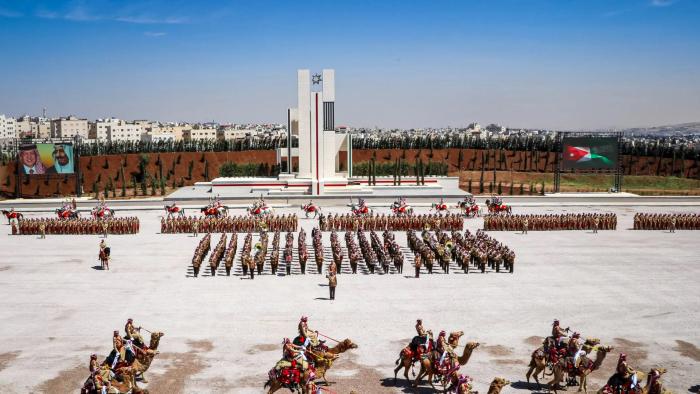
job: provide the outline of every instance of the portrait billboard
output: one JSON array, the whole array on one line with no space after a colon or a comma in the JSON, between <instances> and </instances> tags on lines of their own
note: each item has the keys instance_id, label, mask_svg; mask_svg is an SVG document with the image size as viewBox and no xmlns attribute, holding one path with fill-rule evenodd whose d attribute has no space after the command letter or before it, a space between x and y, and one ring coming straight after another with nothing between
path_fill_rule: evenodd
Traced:
<instances>
[{"instance_id":1,"label":"portrait billboard","mask_svg":"<svg viewBox=\"0 0 700 394\"><path fill-rule=\"evenodd\" d=\"M596 169L609 170L613 170L617 168L618 164L618 137L598 137L592 136L584 137L564 136L562 139L562 170L592 170Z\"/></svg>"},{"instance_id":2,"label":"portrait billboard","mask_svg":"<svg viewBox=\"0 0 700 394\"><path fill-rule=\"evenodd\" d=\"M73 145L69 143L31 143L20 145L18 153L18 164L20 168L20 173L28 175L59 174L74 174L74 164Z\"/></svg>"}]
</instances>

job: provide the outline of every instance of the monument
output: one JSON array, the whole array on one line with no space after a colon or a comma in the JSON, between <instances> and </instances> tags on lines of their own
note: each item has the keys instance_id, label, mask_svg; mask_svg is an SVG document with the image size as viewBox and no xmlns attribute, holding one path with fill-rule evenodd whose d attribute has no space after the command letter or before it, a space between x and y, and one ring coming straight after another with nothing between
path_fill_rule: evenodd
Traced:
<instances>
[{"instance_id":1,"label":"monument","mask_svg":"<svg viewBox=\"0 0 700 394\"><path fill-rule=\"evenodd\" d=\"M217 195L226 198L249 198L253 196L280 197L288 198L298 196L361 196L394 197L399 196L414 197L461 197L468 193L459 190L457 177L426 177L419 186L415 178L405 177L401 184L396 184L391 177L379 177L370 185L367 178L355 178L351 177L352 155L352 134L335 131L335 69L325 69L320 73L313 74L307 69L299 69L298 74L297 108L288 108L287 147L277 149L277 162L286 164L286 170L277 177L249 177L217 178L209 182L198 182L194 187L173 193L169 198L180 199L202 194ZM293 134L298 137L298 148L293 148L291 142ZM293 166L297 162L296 172Z\"/></svg>"}]
</instances>

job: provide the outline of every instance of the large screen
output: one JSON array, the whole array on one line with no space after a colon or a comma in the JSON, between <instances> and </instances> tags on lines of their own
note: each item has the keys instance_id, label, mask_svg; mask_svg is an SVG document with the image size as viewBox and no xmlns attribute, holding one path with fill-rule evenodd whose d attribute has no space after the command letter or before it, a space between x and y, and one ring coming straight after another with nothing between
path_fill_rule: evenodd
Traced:
<instances>
[{"instance_id":1,"label":"large screen","mask_svg":"<svg viewBox=\"0 0 700 394\"><path fill-rule=\"evenodd\" d=\"M616 169L618 164L618 137L570 137L564 136L562 139L563 152L562 156L563 160L563 169L586 169L590 170L595 169Z\"/></svg>"},{"instance_id":2,"label":"large screen","mask_svg":"<svg viewBox=\"0 0 700 394\"><path fill-rule=\"evenodd\" d=\"M18 153L18 162L20 166L20 173L30 175L55 174L74 174L74 166L73 145L69 143L38 143L36 144L26 144L20 145Z\"/></svg>"}]
</instances>

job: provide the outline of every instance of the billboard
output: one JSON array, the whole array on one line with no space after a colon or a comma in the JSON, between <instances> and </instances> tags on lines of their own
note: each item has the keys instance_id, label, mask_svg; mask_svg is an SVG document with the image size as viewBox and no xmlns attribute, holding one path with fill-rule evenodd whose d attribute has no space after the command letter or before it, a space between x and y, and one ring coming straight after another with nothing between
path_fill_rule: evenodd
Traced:
<instances>
[{"instance_id":1,"label":"billboard","mask_svg":"<svg viewBox=\"0 0 700 394\"><path fill-rule=\"evenodd\" d=\"M562 169L567 170L591 170L595 169L612 170L616 169L618 165L618 137L599 137L591 136L585 137L563 136L562 141L563 152L562 155Z\"/></svg>"},{"instance_id":2,"label":"billboard","mask_svg":"<svg viewBox=\"0 0 700 394\"><path fill-rule=\"evenodd\" d=\"M74 164L73 145L69 143L32 143L19 145L18 158L18 163L20 167L20 173L30 175L57 174L74 174Z\"/></svg>"}]
</instances>

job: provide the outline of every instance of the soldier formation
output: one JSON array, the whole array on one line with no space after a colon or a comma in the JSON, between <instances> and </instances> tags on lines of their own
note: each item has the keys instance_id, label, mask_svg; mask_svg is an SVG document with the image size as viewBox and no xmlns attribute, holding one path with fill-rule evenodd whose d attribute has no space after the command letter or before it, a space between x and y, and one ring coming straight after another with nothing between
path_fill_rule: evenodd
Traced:
<instances>
[{"instance_id":1,"label":"soldier formation","mask_svg":"<svg viewBox=\"0 0 700 394\"><path fill-rule=\"evenodd\" d=\"M207 233L212 232L216 233L235 232L286 231L295 231L298 226L298 218L296 214L280 215L267 215L259 217L245 216L205 217L188 217L176 218L170 217L161 219L161 233L195 233L200 232Z\"/></svg>"},{"instance_id":2,"label":"soldier formation","mask_svg":"<svg viewBox=\"0 0 700 394\"><path fill-rule=\"evenodd\" d=\"M383 231L387 230L392 231L421 230L427 228L432 230L437 229L449 231L462 229L464 224L464 219L462 215L458 214L436 214L406 215L400 216L380 214L373 214L362 216L357 216L350 214L331 214L327 215L322 215L319 219L319 227L321 231L349 231L366 230Z\"/></svg>"},{"instance_id":3,"label":"soldier formation","mask_svg":"<svg viewBox=\"0 0 700 394\"><path fill-rule=\"evenodd\" d=\"M469 273L470 265L484 273L487 267L499 273L502 267L512 273L514 269L515 255L508 247L487 235L480 229L474 236L469 230L465 230L464 235L455 230L450 234L438 230L434 234L427 231L423 231L420 238L412 231L407 232L408 245L414 254L414 266L416 270L416 278L420 276L420 269L424 264L428 273L432 274L436 263L445 273L449 273L451 261L455 261L465 273Z\"/></svg>"},{"instance_id":4,"label":"soldier formation","mask_svg":"<svg viewBox=\"0 0 700 394\"><path fill-rule=\"evenodd\" d=\"M617 216L613 213L597 214L599 213L572 213L568 214L538 214L516 215L488 215L484 216L484 230L491 231L520 231L527 232L528 230L537 231L580 230L615 230L617 226Z\"/></svg>"},{"instance_id":5,"label":"soldier formation","mask_svg":"<svg viewBox=\"0 0 700 394\"><path fill-rule=\"evenodd\" d=\"M700 214L662 214L636 213L634 217L634 224L633 228L636 230L668 230L673 232L677 229L684 230L700 230Z\"/></svg>"},{"instance_id":6,"label":"soldier formation","mask_svg":"<svg viewBox=\"0 0 700 394\"><path fill-rule=\"evenodd\" d=\"M41 235L42 237L46 234L69 234L73 235L96 234L135 234L139 232L140 225L138 217L118 217L120 218L98 219L77 218L73 219L39 218L23 219L12 223L12 235Z\"/></svg>"}]
</instances>

